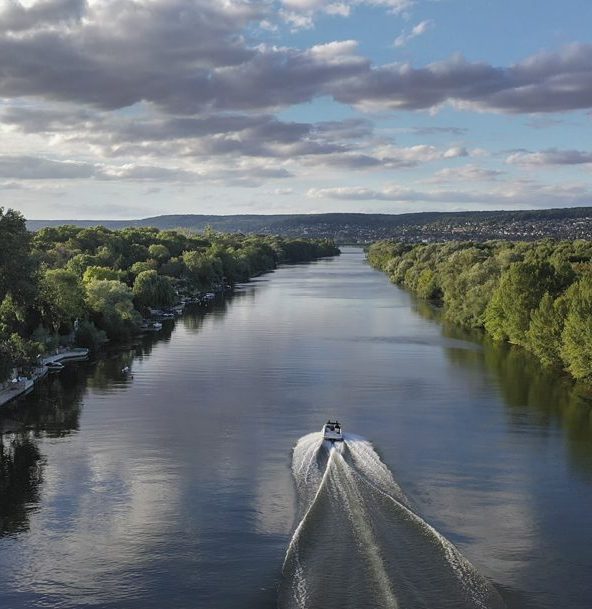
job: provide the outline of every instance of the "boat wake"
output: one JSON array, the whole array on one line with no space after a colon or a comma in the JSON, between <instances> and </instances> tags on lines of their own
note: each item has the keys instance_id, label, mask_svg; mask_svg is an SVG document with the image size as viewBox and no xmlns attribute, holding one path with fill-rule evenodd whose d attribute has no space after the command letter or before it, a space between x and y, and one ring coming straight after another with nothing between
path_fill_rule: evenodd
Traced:
<instances>
[{"instance_id":1,"label":"boat wake","mask_svg":"<svg viewBox=\"0 0 592 609\"><path fill-rule=\"evenodd\" d=\"M344 442L332 445L324 440L319 432L302 437L294 449L293 470L298 496L298 524L289 545L284 563L278 603L280 609L496 609L504 607L499 595L451 543L413 512L401 490L368 441L346 434Z\"/></svg>"}]
</instances>

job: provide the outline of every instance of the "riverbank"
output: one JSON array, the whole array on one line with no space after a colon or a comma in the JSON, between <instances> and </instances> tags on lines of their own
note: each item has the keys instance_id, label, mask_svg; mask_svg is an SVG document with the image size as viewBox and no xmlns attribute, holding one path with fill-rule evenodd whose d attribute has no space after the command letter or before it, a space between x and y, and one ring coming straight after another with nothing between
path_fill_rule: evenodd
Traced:
<instances>
[{"instance_id":1,"label":"riverbank","mask_svg":"<svg viewBox=\"0 0 592 609\"><path fill-rule=\"evenodd\" d=\"M302 262L339 254L338 250L331 241L236 234L220 234L208 229L202 234L187 234L172 230L162 231L151 228L130 228L119 231L112 231L100 226L84 229L72 226L46 228L32 234L27 231L25 220L17 211L0 209L0 222L14 247L0 262L0 309L0 381L9 378L14 368L29 369L36 365L37 354L52 350L57 344L76 344L94 351L107 341L125 342L136 334L150 309L163 311L163 318L178 302L194 300L204 293L222 291L226 286L245 281L260 272L276 268L283 263Z\"/></svg>"},{"instance_id":2,"label":"riverbank","mask_svg":"<svg viewBox=\"0 0 592 609\"><path fill-rule=\"evenodd\" d=\"M40 366L34 368L32 373L28 376L23 376L14 381L5 382L0 390L0 408L5 405L33 391L37 383L47 376L49 370L48 365L70 361L79 361L87 359L91 352L89 348L81 347L61 348L57 353L43 357L39 360ZM185 300L184 304L192 305L205 306L213 302L215 298L224 298L233 292L234 286L211 284L207 290L193 293ZM301 261L285 260L285 262L262 269L249 276L246 281L250 280L278 269L284 265L300 263L304 264L325 258L329 258L340 254L339 249L327 256L320 256L313 258L307 258ZM148 308L153 324L155 320L163 320L162 311L155 309ZM148 329L141 326L137 327L137 334L143 334L147 332L160 332L162 325L157 329ZM111 340L106 340L96 347L96 352L102 351L108 344L112 348L114 344ZM183 314L177 312L173 318ZM123 346L126 341L120 342ZM114 341L116 346L118 341Z\"/></svg>"},{"instance_id":3,"label":"riverbank","mask_svg":"<svg viewBox=\"0 0 592 609\"><path fill-rule=\"evenodd\" d=\"M517 242L408 244L386 241L373 244L368 250L368 261L373 267L386 273L390 280L422 299L440 301L443 305L443 318L464 327L482 329L495 341L513 344L525 349L539 359L542 365L566 371L575 380L592 385L592 241L556 242L546 240L532 243Z\"/></svg>"},{"instance_id":4,"label":"riverbank","mask_svg":"<svg viewBox=\"0 0 592 609\"><path fill-rule=\"evenodd\" d=\"M361 251L345 248L341 257L281 268L261 279L242 284L231 298L216 300L208 309L191 308L175 322L166 322L162 337L110 352L91 365L72 366L48 379L3 419L5 466L0 472L0 514L0 606L22 609L37 605L75 609L88 604L116 609L200 606L221 609L277 609L278 584L296 513L291 456L299 437L319 430L328 417L338 417L347 433L366 438L422 518L446 537L507 597L507 609L590 609L592 593L585 584L591 565L592 425L559 375L544 370L525 350L484 342L417 312L423 304L366 264ZM355 480L339 478L326 481L339 496L317 506L308 525L315 527L348 509L359 519L358 507L385 509L381 498L361 506L356 496L350 506L340 499ZM339 553L350 541L348 520L330 533L336 549L331 564L337 582L365 572L359 553ZM401 563L411 557L431 563L429 554L405 553L389 535L377 541L387 572L402 573ZM323 539L306 540L313 561ZM134 376L121 374L128 365Z\"/></svg>"},{"instance_id":5,"label":"riverbank","mask_svg":"<svg viewBox=\"0 0 592 609\"><path fill-rule=\"evenodd\" d=\"M74 361L83 361L89 358L89 350L85 348L73 348L71 349L64 349L40 359L40 365L34 368L32 373L28 376L23 376L8 382L5 382L0 390L0 407L4 406L12 401L29 393L34 389L35 385L49 374L50 369L48 365Z\"/></svg>"}]
</instances>

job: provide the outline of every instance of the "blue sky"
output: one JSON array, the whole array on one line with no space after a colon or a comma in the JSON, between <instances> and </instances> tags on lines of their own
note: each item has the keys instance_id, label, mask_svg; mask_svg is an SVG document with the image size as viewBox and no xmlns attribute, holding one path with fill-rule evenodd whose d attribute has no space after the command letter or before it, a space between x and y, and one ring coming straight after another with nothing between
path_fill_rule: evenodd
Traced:
<instances>
[{"instance_id":1,"label":"blue sky","mask_svg":"<svg viewBox=\"0 0 592 609\"><path fill-rule=\"evenodd\" d=\"M348 211L398 213L429 210L530 209L592 204L592 151L589 134L592 123L592 2L577 0L275 0L0 0L0 205L20 209L28 218L131 218L170 213L286 213Z\"/></svg>"}]
</instances>

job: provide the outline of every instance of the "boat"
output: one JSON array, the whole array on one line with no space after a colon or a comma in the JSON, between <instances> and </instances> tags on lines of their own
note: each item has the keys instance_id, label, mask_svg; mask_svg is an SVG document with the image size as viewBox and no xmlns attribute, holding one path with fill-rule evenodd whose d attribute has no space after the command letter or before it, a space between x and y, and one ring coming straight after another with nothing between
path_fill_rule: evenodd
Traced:
<instances>
[{"instance_id":1,"label":"boat","mask_svg":"<svg viewBox=\"0 0 592 609\"><path fill-rule=\"evenodd\" d=\"M65 368L65 367L61 362L57 361L51 361L45 364L45 365L49 372L59 372Z\"/></svg>"},{"instance_id":2,"label":"boat","mask_svg":"<svg viewBox=\"0 0 592 609\"><path fill-rule=\"evenodd\" d=\"M158 332L162 330L163 324L157 321L145 320L141 323L140 329L145 332Z\"/></svg>"},{"instance_id":3,"label":"boat","mask_svg":"<svg viewBox=\"0 0 592 609\"><path fill-rule=\"evenodd\" d=\"M337 441L344 441L341 425L337 420L334 421L328 420L323 429L323 439L329 441L333 443Z\"/></svg>"}]
</instances>

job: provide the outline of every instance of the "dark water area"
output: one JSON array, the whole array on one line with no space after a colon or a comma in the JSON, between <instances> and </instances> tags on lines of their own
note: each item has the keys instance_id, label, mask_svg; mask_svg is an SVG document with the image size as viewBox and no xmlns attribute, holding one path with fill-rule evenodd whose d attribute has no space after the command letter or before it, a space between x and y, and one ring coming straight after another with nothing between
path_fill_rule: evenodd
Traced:
<instances>
[{"instance_id":1,"label":"dark water area","mask_svg":"<svg viewBox=\"0 0 592 609\"><path fill-rule=\"evenodd\" d=\"M589 609L592 605L592 397L556 373L546 371L520 350L497 346L439 323L437 311L405 294L365 264L361 250L346 248L342 257L283 268L240 287L234 297L205 311L191 311L160 335L92 362L72 365L0 415L0 607L248 609L356 607L404 608L497 607L502 601L510 609ZM339 417L349 438L333 453L321 444L318 432L326 418ZM133 377L120 372L130 365Z\"/></svg>"}]
</instances>

